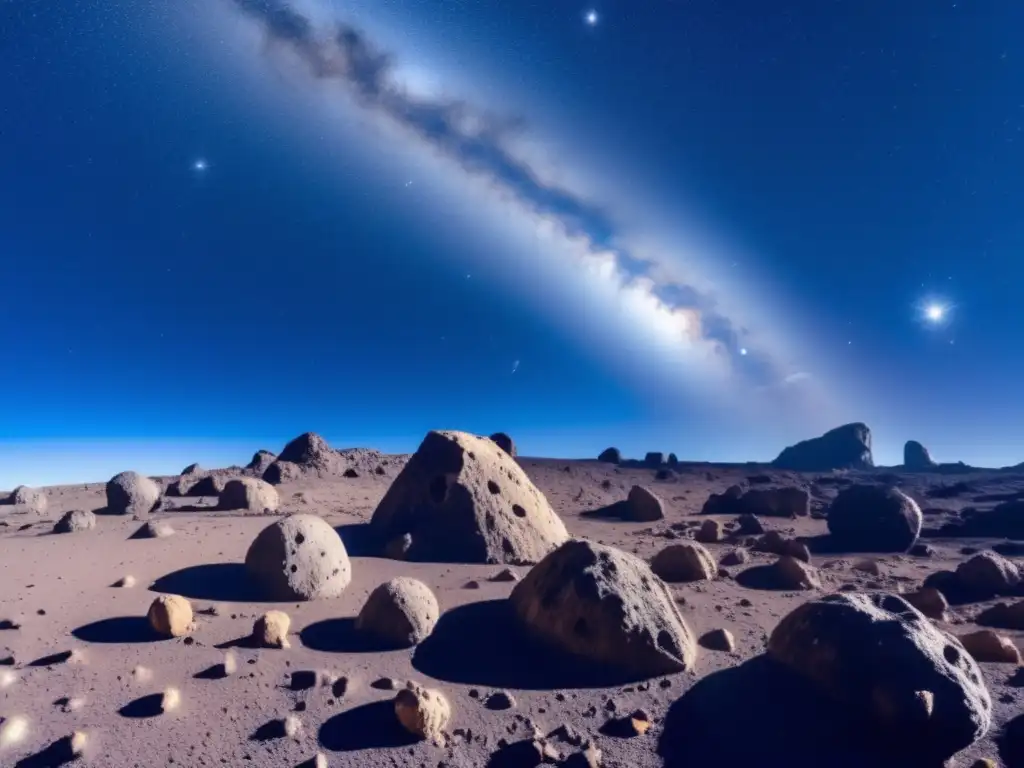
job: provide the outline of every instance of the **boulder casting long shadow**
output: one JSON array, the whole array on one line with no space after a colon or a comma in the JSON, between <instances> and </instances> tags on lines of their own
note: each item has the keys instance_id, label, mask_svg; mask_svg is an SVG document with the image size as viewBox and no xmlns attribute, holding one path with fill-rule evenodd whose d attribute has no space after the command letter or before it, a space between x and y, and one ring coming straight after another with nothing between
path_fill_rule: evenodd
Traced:
<instances>
[{"instance_id":1,"label":"boulder casting long shadow","mask_svg":"<svg viewBox=\"0 0 1024 768\"><path fill-rule=\"evenodd\" d=\"M762 654L738 666L714 673L702 679L673 704L667 714L658 750L666 768L687 768L696 765L739 766L786 766L790 768L864 768L941 768L934 763L915 762L912 755L886 755L881 746L870 743L871 728L852 718L847 710L828 699L807 681Z\"/></svg>"},{"instance_id":2,"label":"boulder casting long shadow","mask_svg":"<svg viewBox=\"0 0 1024 768\"><path fill-rule=\"evenodd\" d=\"M519 621L509 600L499 599L471 603L453 608L442 614L431 635L416 647L412 660L415 669L433 678L449 682L528 690L604 687L636 681L638 676L603 665L598 665L564 652L533 637Z\"/></svg>"},{"instance_id":3,"label":"boulder casting long shadow","mask_svg":"<svg viewBox=\"0 0 1024 768\"><path fill-rule=\"evenodd\" d=\"M187 567L160 577L153 584L150 591L166 594L176 594L190 599L232 602L279 602L268 599L249 579L244 565L240 563L214 563Z\"/></svg>"},{"instance_id":4,"label":"boulder casting long shadow","mask_svg":"<svg viewBox=\"0 0 1024 768\"><path fill-rule=\"evenodd\" d=\"M318 739L321 746L328 751L337 752L360 751L358 750L406 747L416 743L418 739L403 728L396 717L393 701L388 700L369 703L342 712L326 720L319 730Z\"/></svg>"},{"instance_id":5,"label":"boulder casting long shadow","mask_svg":"<svg viewBox=\"0 0 1024 768\"><path fill-rule=\"evenodd\" d=\"M139 643L154 642L163 639L150 625L147 619L141 616L123 616L105 619L81 626L71 631L72 635L79 640L92 643Z\"/></svg>"}]
</instances>

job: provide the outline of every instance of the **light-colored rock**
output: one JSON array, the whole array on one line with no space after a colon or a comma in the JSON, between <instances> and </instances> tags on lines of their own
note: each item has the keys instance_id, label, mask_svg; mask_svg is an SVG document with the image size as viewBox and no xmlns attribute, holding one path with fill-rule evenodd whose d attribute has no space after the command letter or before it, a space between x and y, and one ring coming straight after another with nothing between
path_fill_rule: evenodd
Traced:
<instances>
[{"instance_id":1,"label":"light-colored rock","mask_svg":"<svg viewBox=\"0 0 1024 768\"><path fill-rule=\"evenodd\" d=\"M253 627L252 637L258 645L263 647L285 649L290 648L288 637L291 621L289 615L279 610L270 610L257 619Z\"/></svg>"},{"instance_id":2,"label":"light-colored rock","mask_svg":"<svg viewBox=\"0 0 1024 768\"><path fill-rule=\"evenodd\" d=\"M130 575L125 575L116 582L114 584L115 587L120 588L133 588L136 584L136 580L134 576Z\"/></svg>"},{"instance_id":3,"label":"light-colored rock","mask_svg":"<svg viewBox=\"0 0 1024 768\"><path fill-rule=\"evenodd\" d=\"M406 687L399 691L394 700L395 711L398 720L409 733L438 745L443 744L445 732L451 719L451 707L447 698L439 691L422 687L411 682Z\"/></svg>"},{"instance_id":4,"label":"light-colored rock","mask_svg":"<svg viewBox=\"0 0 1024 768\"><path fill-rule=\"evenodd\" d=\"M781 589L811 590L820 588L821 584L816 569L801 560L787 555L779 558L772 566L772 581Z\"/></svg>"},{"instance_id":5,"label":"light-colored rock","mask_svg":"<svg viewBox=\"0 0 1024 768\"><path fill-rule=\"evenodd\" d=\"M428 586L422 582L408 577L396 577L373 590L356 619L357 630L369 633L390 646L399 647L410 647L423 641L433 630L439 618L439 607L436 598Z\"/></svg>"},{"instance_id":6,"label":"light-colored rock","mask_svg":"<svg viewBox=\"0 0 1024 768\"><path fill-rule=\"evenodd\" d=\"M290 715L286 716L283 722L283 730L286 737L294 739L298 738L302 731L302 723L299 717L291 713Z\"/></svg>"},{"instance_id":7,"label":"light-colored rock","mask_svg":"<svg viewBox=\"0 0 1024 768\"><path fill-rule=\"evenodd\" d=\"M114 476L106 485L107 510L110 514L129 515L143 518L160 507L162 499L160 487L151 479L133 471L127 471Z\"/></svg>"},{"instance_id":8,"label":"light-colored rock","mask_svg":"<svg viewBox=\"0 0 1024 768\"><path fill-rule=\"evenodd\" d=\"M276 512L280 506L280 499L276 488L265 480L249 477L232 479L226 482L223 489L220 493L218 507L223 510L242 510L255 513Z\"/></svg>"},{"instance_id":9,"label":"light-colored rock","mask_svg":"<svg viewBox=\"0 0 1024 768\"><path fill-rule=\"evenodd\" d=\"M960 642L967 651L976 661L983 662L1010 663L1019 665L1021 661L1021 655L1019 650L1010 638L996 633L991 630L985 629L963 635L959 637Z\"/></svg>"},{"instance_id":10,"label":"light-colored rock","mask_svg":"<svg viewBox=\"0 0 1024 768\"><path fill-rule=\"evenodd\" d=\"M180 692L177 688L169 687L162 693L160 705L161 711L166 714L175 711L180 707L181 701L181 696Z\"/></svg>"},{"instance_id":11,"label":"light-colored rock","mask_svg":"<svg viewBox=\"0 0 1024 768\"><path fill-rule=\"evenodd\" d=\"M833 594L804 603L787 615L772 632L768 646L768 655L815 683L821 690L848 709L851 717L865 717L894 747L921 758L923 764L939 764L983 736L990 727L992 703L979 669L960 642L943 632L903 599L892 594Z\"/></svg>"},{"instance_id":12,"label":"light-colored rock","mask_svg":"<svg viewBox=\"0 0 1024 768\"><path fill-rule=\"evenodd\" d=\"M294 514L276 521L264 529L251 544L245 558L245 566L250 579L260 587L271 600L312 600L339 597L351 581L351 564L345 547L337 533L328 523L318 516L309 514Z\"/></svg>"},{"instance_id":13,"label":"light-colored rock","mask_svg":"<svg viewBox=\"0 0 1024 768\"><path fill-rule=\"evenodd\" d=\"M178 595L161 595L154 600L149 609L147 617L152 628L159 634L166 637L182 637L190 634L194 626L193 621L193 613L191 605L187 599Z\"/></svg>"},{"instance_id":14,"label":"light-colored rock","mask_svg":"<svg viewBox=\"0 0 1024 768\"><path fill-rule=\"evenodd\" d=\"M7 503L24 507L27 511L38 514L45 514L48 508L48 500L45 492L41 489L32 488L25 486L18 486L10 495Z\"/></svg>"},{"instance_id":15,"label":"light-colored rock","mask_svg":"<svg viewBox=\"0 0 1024 768\"><path fill-rule=\"evenodd\" d=\"M663 504L660 498L650 490L642 486L634 485L629 491L626 501L624 517L630 521L639 522L653 522L664 518Z\"/></svg>"},{"instance_id":16,"label":"light-colored rock","mask_svg":"<svg viewBox=\"0 0 1024 768\"><path fill-rule=\"evenodd\" d=\"M995 595L1012 594L1021 583L1021 572L1015 563L992 551L983 551L963 562L956 568L955 575L959 586L979 596L989 597Z\"/></svg>"},{"instance_id":17,"label":"light-colored rock","mask_svg":"<svg viewBox=\"0 0 1024 768\"><path fill-rule=\"evenodd\" d=\"M933 587L923 587L916 592L900 595L911 605L929 618L944 622L947 618L946 612L949 608L949 604L944 595L937 589Z\"/></svg>"},{"instance_id":18,"label":"light-colored rock","mask_svg":"<svg viewBox=\"0 0 1024 768\"><path fill-rule=\"evenodd\" d=\"M94 513L87 510L72 510L65 513L55 524L53 528L54 533L72 533L81 532L95 528L97 521Z\"/></svg>"},{"instance_id":19,"label":"light-colored rock","mask_svg":"<svg viewBox=\"0 0 1024 768\"><path fill-rule=\"evenodd\" d=\"M513 589L510 599L517 615L534 634L565 651L587 658L594 662L621 668L637 675L652 676L691 669L695 661L697 649L695 638L683 619L669 590L642 560L632 555L610 547L583 540L571 540L544 558Z\"/></svg>"},{"instance_id":20,"label":"light-colored rock","mask_svg":"<svg viewBox=\"0 0 1024 768\"><path fill-rule=\"evenodd\" d=\"M229 650L225 653L222 665L223 671L226 676L230 676L236 674L238 667L237 655L233 651Z\"/></svg>"},{"instance_id":21,"label":"light-colored rock","mask_svg":"<svg viewBox=\"0 0 1024 768\"><path fill-rule=\"evenodd\" d=\"M719 628L708 632L700 638L700 644L704 647L713 650L722 651L732 653L735 649L735 638L729 630L724 628Z\"/></svg>"},{"instance_id":22,"label":"light-colored rock","mask_svg":"<svg viewBox=\"0 0 1024 768\"><path fill-rule=\"evenodd\" d=\"M149 520L142 525L131 537L137 539L165 538L174 535L175 531L168 523Z\"/></svg>"},{"instance_id":23,"label":"light-colored rock","mask_svg":"<svg viewBox=\"0 0 1024 768\"><path fill-rule=\"evenodd\" d=\"M718 567L713 556L702 544L688 542L669 545L657 553L651 561L651 571L666 582L675 583L712 580L717 576Z\"/></svg>"},{"instance_id":24,"label":"light-colored rock","mask_svg":"<svg viewBox=\"0 0 1024 768\"><path fill-rule=\"evenodd\" d=\"M6 749L17 745L24 741L29 732L29 722L26 717L18 715L6 717L0 723L0 749Z\"/></svg>"},{"instance_id":25,"label":"light-colored rock","mask_svg":"<svg viewBox=\"0 0 1024 768\"><path fill-rule=\"evenodd\" d=\"M411 560L483 563L527 564L538 561L569 538L564 524L516 461L490 439L459 432L430 432L394 481L372 515L371 526L379 541L384 543L408 533L412 537L407 556Z\"/></svg>"}]
</instances>

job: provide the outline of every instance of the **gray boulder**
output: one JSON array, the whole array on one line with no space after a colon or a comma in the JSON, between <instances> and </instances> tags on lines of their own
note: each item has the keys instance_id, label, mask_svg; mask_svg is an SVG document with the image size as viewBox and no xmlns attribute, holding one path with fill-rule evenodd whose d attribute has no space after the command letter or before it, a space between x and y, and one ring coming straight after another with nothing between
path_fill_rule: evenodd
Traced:
<instances>
[{"instance_id":1,"label":"gray boulder","mask_svg":"<svg viewBox=\"0 0 1024 768\"><path fill-rule=\"evenodd\" d=\"M827 513L828 528L836 545L849 551L905 552L913 546L921 532L923 517L920 509L915 501L895 488L875 485L857 484L843 489L832 502Z\"/></svg>"},{"instance_id":2,"label":"gray boulder","mask_svg":"<svg viewBox=\"0 0 1024 768\"><path fill-rule=\"evenodd\" d=\"M770 635L768 655L812 682L858 719L863 718L886 736L892 746L922 759L921 764L939 764L985 735L992 722L992 702L979 668L958 640L940 630L920 612L899 596L880 594L833 594L804 603L784 618Z\"/></svg>"},{"instance_id":3,"label":"gray boulder","mask_svg":"<svg viewBox=\"0 0 1024 768\"><path fill-rule=\"evenodd\" d=\"M647 677L692 669L698 652L695 637L681 615L670 591L642 560L621 550L583 540L570 540L544 558L513 589L510 600L518 617L536 636L567 652L584 657L596 663L624 670L638 677Z\"/></svg>"},{"instance_id":4,"label":"gray boulder","mask_svg":"<svg viewBox=\"0 0 1024 768\"><path fill-rule=\"evenodd\" d=\"M127 471L114 476L106 485L107 510L110 514L129 515L144 517L160 507L162 500L161 490L155 481L134 471Z\"/></svg>"},{"instance_id":5,"label":"gray boulder","mask_svg":"<svg viewBox=\"0 0 1024 768\"><path fill-rule=\"evenodd\" d=\"M93 512L86 510L72 510L67 512L58 520L53 529L54 533L72 533L85 531L95 528L96 524L96 517Z\"/></svg>"},{"instance_id":6,"label":"gray boulder","mask_svg":"<svg viewBox=\"0 0 1024 768\"><path fill-rule=\"evenodd\" d=\"M245 559L245 568L251 580L258 585L269 599L286 601L323 599L339 597L351 581L351 564L345 547L335 530L319 516L305 514L298 514L283 518L266 527L251 544Z\"/></svg>"}]
</instances>

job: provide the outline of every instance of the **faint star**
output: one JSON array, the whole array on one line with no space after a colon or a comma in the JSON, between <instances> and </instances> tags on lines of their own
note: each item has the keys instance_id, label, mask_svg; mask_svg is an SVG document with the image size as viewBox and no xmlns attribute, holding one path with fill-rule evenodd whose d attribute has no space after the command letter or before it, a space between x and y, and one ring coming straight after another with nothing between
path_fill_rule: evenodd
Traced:
<instances>
[{"instance_id":1,"label":"faint star","mask_svg":"<svg viewBox=\"0 0 1024 768\"><path fill-rule=\"evenodd\" d=\"M745 348L740 348L739 353L741 356L745 356L748 354L748 350Z\"/></svg>"},{"instance_id":2,"label":"faint star","mask_svg":"<svg viewBox=\"0 0 1024 768\"><path fill-rule=\"evenodd\" d=\"M591 9L586 12L584 17L585 21L588 26L595 26L598 22L599 18L598 14L595 10Z\"/></svg>"},{"instance_id":3,"label":"faint star","mask_svg":"<svg viewBox=\"0 0 1024 768\"><path fill-rule=\"evenodd\" d=\"M201 158L196 160L193 164L193 170L200 173L206 171L208 167L207 161Z\"/></svg>"}]
</instances>

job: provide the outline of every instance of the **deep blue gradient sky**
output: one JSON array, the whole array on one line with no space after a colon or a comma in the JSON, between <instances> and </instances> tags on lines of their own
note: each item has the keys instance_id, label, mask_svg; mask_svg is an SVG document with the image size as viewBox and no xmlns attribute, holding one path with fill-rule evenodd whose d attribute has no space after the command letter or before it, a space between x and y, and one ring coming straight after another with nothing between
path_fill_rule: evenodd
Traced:
<instances>
[{"instance_id":1,"label":"deep blue gradient sky","mask_svg":"<svg viewBox=\"0 0 1024 768\"><path fill-rule=\"evenodd\" d=\"M612 443L635 455L656 448L698 460L771 459L783 445L852 419L874 428L877 461L897 464L906 438L921 439L939 460L1003 466L1024 460L1023 305L1019 296L1024 270L1024 6L1014 0L940 2L692 0L687 2L447 0L336 1L190 0L139 2L10 0L0 5L0 260L3 271L0 336L7 363L0 377L0 485L101 479L124 468L173 473L194 459L210 465L242 461L307 429L321 432L334 444L411 451L428 428L511 432L527 455L590 456ZM928 300L948 307L943 323L923 321Z\"/></svg>"}]
</instances>

